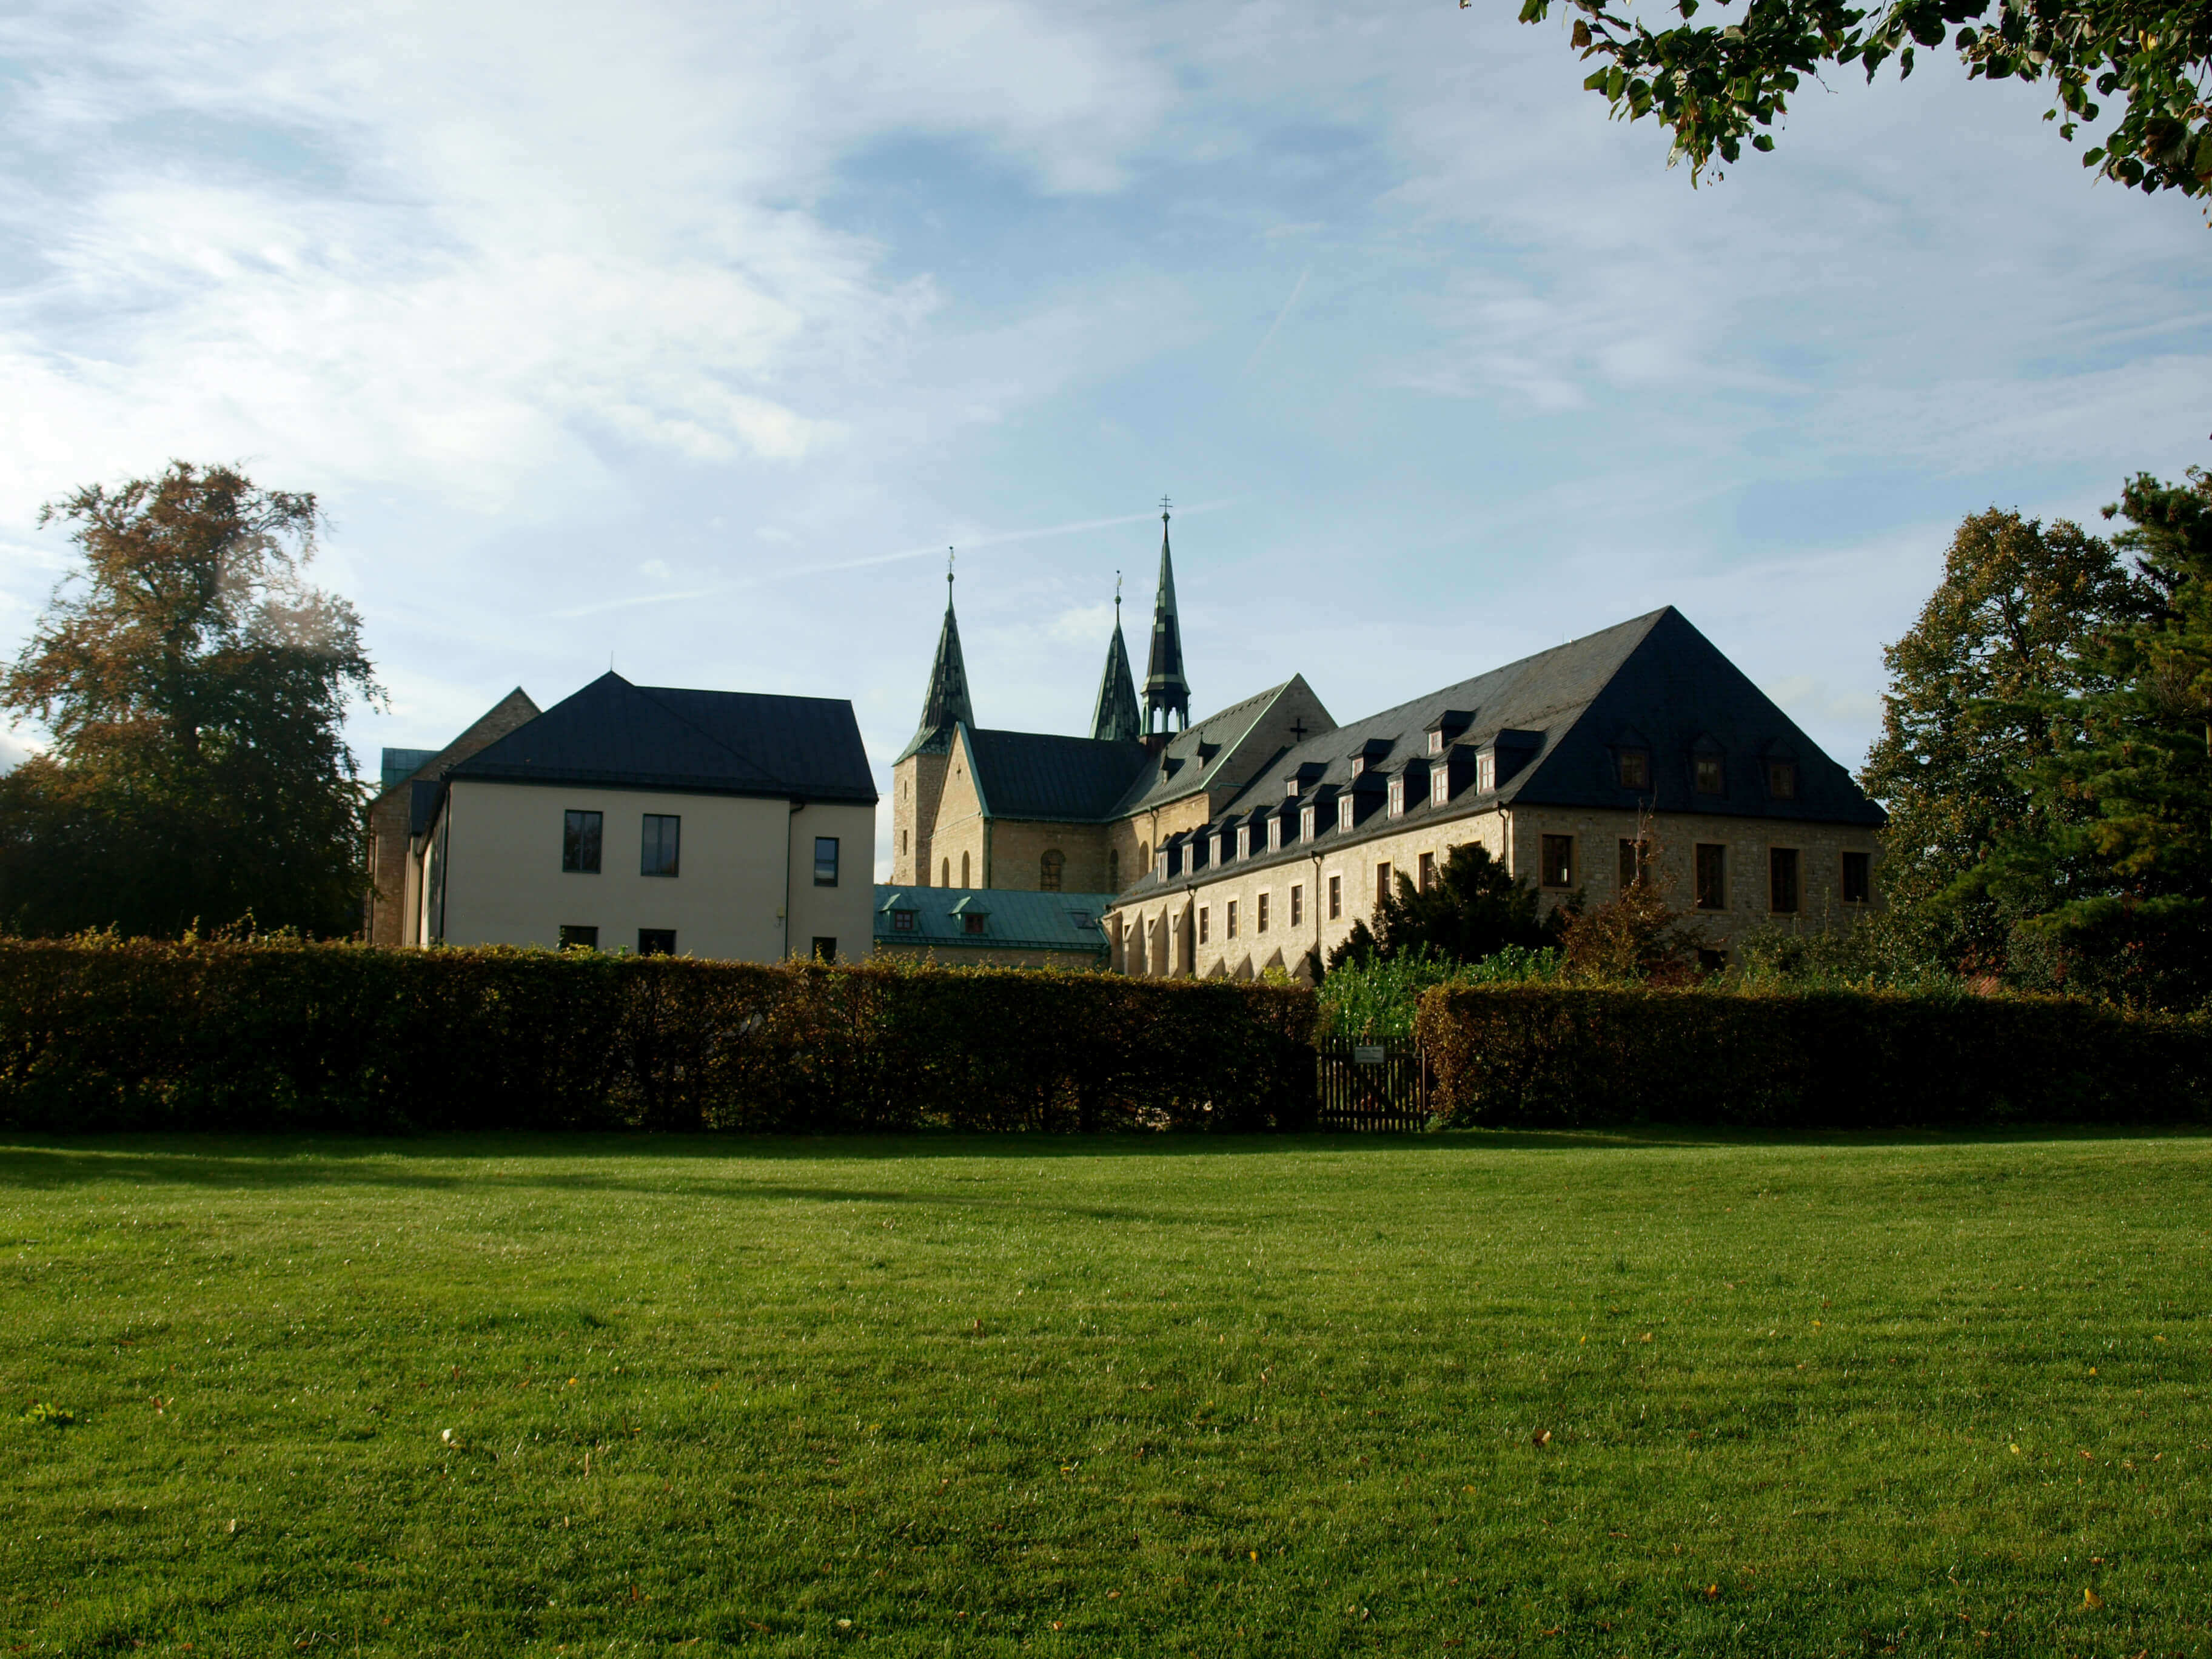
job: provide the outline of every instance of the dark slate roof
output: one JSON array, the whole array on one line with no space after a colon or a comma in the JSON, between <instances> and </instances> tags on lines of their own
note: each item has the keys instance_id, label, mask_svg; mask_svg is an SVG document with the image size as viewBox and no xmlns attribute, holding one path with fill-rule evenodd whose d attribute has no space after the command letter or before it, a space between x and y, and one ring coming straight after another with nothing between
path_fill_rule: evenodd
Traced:
<instances>
[{"instance_id":1,"label":"dark slate roof","mask_svg":"<svg viewBox=\"0 0 2212 1659\"><path fill-rule=\"evenodd\" d=\"M1313 696L1300 678L1295 677L1209 716L1170 738L1162 753L1165 767L1156 762L1136 774L1128 790L1108 816L1121 817L1235 780L1249 778L1252 757L1241 748L1245 738L1259 726L1276 702L1296 688ZM1273 775L1264 765L1261 773Z\"/></svg>"},{"instance_id":2,"label":"dark slate roof","mask_svg":"<svg viewBox=\"0 0 2212 1659\"><path fill-rule=\"evenodd\" d=\"M969 729L965 733L986 814L991 817L1064 822L1107 821L1136 776L1152 765L1151 758L1141 744L1054 734Z\"/></svg>"},{"instance_id":3,"label":"dark slate roof","mask_svg":"<svg viewBox=\"0 0 2212 1659\"><path fill-rule=\"evenodd\" d=\"M595 785L873 804L878 798L853 708L845 700L636 686L611 671L446 773L451 778Z\"/></svg>"},{"instance_id":4,"label":"dark slate roof","mask_svg":"<svg viewBox=\"0 0 2212 1659\"><path fill-rule=\"evenodd\" d=\"M963 723L972 724L974 719L952 599L952 575L949 569L947 605L925 696L924 710L915 734L898 757L900 762L918 752L943 753L949 751L955 727Z\"/></svg>"},{"instance_id":5,"label":"dark slate roof","mask_svg":"<svg viewBox=\"0 0 2212 1659\"><path fill-rule=\"evenodd\" d=\"M1109 943L1099 921L1113 903L1113 895L877 885L873 936L878 943L897 945L925 945L941 950L1048 950L1093 952L1103 962ZM963 918L971 909L985 914L985 931L980 936L966 933ZM900 932L894 925L893 911L914 912L912 929Z\"/></svg>"},{"instance_id":6,"label":"dark slate roof","mask_svg":"<svg viewBox=\"0 0 2212 1659\"><path fill-rule=\"evenodd\" d=\"M1286 799L1286 778L1308 763L1316 767L1300 803L1352 782L1352 756L1370 755L1368 775L1385 775L1427 759L1427 732L1448 712L1471 717L1455 746L1476 750L1517 731L1534 735L1531 757L1492 793L1479 794L1470 784L1438 808L1423 790L1396 818L1378 811L1346 835L1322 824L1315 844L1325 848L1413 830L1425 818L1454 819L1514 804L1697 812L1879 827L1886 817L1835 762L1671 605L1448 687L1377 714L1339 726L1282 751L1212 821L1205 834ZM1699 743L1717 744L1725 758L1726 793L1717 798L1692 793L1690 754ZM1613 755L1618 746L1642 747L1650 753L1652 788L1640 792L1619 787ZM1765 793L1765 760L1786 756L1798 764L1798 794L1794 800L1774 800ZM1250 864L1310 857L1314 847L1296 843ZM1161 885L1149 872L1131 890L1139 896Z\"/></svg>"}]
</instances>

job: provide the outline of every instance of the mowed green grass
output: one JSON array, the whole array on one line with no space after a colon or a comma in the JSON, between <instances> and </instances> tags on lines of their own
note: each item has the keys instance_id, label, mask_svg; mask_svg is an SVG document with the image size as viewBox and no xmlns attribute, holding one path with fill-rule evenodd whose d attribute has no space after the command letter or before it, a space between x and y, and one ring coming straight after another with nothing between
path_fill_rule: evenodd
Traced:
<instances>
[{"instance_id":1,"label":"mowed green grass","mask_svg":"<svg viewBox=\"0 0 2212 1659\"><path fill-rule=\"evenodd\" d=\"M1352 1654L2212 1653L2212 1139L2188 1137L1751 1140L1452 1136L1407 1139L953 1139L772 1141L507 1137L411 1141L99 1140L0 1148L0 1650L39 1652Z\"/></svg>"}]
</instances>

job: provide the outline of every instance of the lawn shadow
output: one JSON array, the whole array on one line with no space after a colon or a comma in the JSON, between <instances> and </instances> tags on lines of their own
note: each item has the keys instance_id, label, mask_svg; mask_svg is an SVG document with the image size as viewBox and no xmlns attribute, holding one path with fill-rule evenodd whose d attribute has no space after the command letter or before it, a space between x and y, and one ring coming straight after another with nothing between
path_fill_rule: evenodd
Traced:
<instances>
[{"instance_id":1,"label":"lawn shadow","mask_svg":"<svg viewBox=\"0 0 2212 1659\"><path fill-rule=\"evenodd\" d=\"M644 1194L745 1202L789 1200L988 1208L1035 1207L1036 1191L1019 1185L1021 1166L1074 1159L1168 1160L1414 1158L1741 1149L1879 1151L1905 1147L2002 1146L2053 1141L2204 1139L2203 1128L2034 1126L1964 1131L1750 1132L1651 1124L1586 1130L1475 1130L1425 1134L1079 1135L938 1133L806 1137L603 1133L460 1133L389 1138L164 1134L20 1137L0 1144L0 1190L42 1191L110 1182L247 1192L368 1187L444 1193L471 1187L581 1194ZM852 1182L854 1163L897 1167L930 1179L876 1188ZM1155 1219L1142 1209L1052 1206L1103 1221ZM845 1164L843 1181L808 1181L799 1171L826 1164ZM985 1172L951 1173L932 1167L947 1160L984 1166ZM767 1167L757 1179L729 1172L731 1164ZM631 1170L587 1167L635 1159ZM471 1170L470 1159L496 1160L499 1168Z\"/></svg>"}]
</instances>

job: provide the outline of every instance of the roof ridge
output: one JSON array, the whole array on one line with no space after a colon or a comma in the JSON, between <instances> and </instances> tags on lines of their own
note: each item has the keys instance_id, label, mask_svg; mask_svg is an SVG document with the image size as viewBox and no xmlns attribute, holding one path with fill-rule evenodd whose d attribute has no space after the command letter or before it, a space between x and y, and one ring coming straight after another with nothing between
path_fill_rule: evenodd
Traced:
<instances>
[{"instance_id":1,"label":"roof ridge","mask_svg":"<svg viewBox=\"0 0 2212 1659\"><path fill-rule=\"evenodd\" d=\"M653 694L655 690L684 690L691 688L646 688L622 678L622 684L645 699L659 710L750 770L758 781L778 782L776 776L754 757L735 748L719 736Z\"/></svg>"}]
</instances>

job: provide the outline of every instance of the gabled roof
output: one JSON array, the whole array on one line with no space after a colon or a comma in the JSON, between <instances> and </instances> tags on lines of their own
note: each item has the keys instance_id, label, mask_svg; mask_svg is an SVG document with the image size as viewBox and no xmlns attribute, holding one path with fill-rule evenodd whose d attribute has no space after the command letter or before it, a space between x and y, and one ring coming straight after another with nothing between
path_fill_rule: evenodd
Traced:
<instances>
[{"instance_id":1,"label":"gabled roof","mask_svg":"<svg viewBox=\"0 0 2212 1659\"><path fill-rule=\"evenodd\" d=\"M1371 757L1358 785L1427 758L1427 734L1446 713L1469 717L1455 746L1464 750L1527 743L1525 761L1492 793L1480 794L1468 787L1440 808L1422 791L1397 817L1376 814L1347 834L1321 824L1316 845L1325 848L1415 829L1426 818L1457 818L1514 804L1709 813L1879 827L1886 816L1796 725L1679 612L1668 606L1308 738L1273 757L1215 817L1208 830L1285 799L1285 778L1310 763L1321 768L1300 800L1319 790L1353 784L1352 756ZM1689 755L1702 741L1718 744L1725 757L1726 792L1718 797L1692 793ZM1620 788L1615 754L1624 745L1646 749L1651 756L1651 787L1640 791ZM1765 791L1765 759L1785 752L1798 764L1796 799L1775 800ZM1315 848L1299 842L1269 857L1306 859ZM1159 884L1148 872L1132 888L1139 894Z\"/></svg>"},{"instance_id":2,"label":"gabled roof","mask_svg":"<svg viewBox=\"0 0 2212 1659\"><path fill-rule=\"evenodd\" d=\"M927 946L941 950L1048 950L1096 953L1103 962L1109 945L1099 920L1113 904L1113 895L879 885L875 887L874 939L884 944ZM986 929L981 935L966 933L963 918L969 910L984 914ZM902 932L894 925L893 913L901 909L914 914L913 927Z\"/></svg>"},{"instance_id":3,"label":"gabled roof","mask_svg":"<svg viewBox=\"0 0 2212 1659\"><path fill-rule=\"evenodd\" d=\"M852 706L844 700L636 686L611 671L525 725L447 771L448 778L593 785L874 804L876 792Z\"/></svg>"},{"instance_id":4,"label":"gabled roof","mask_svg":"<svg viewBox=\"0 0 2212 1659\"><path fill-rule=\"evenodd\" d=\"M1203 790L1241 787L1265 768L1266 757L1255 751L1254 743L1270 744L1270 754L1281 746L1275 729L1283 723L1269 718L1282 713L1285 704L1310 703L1322 730L1334 729L1333 720L1300 675L1251 696L1197 722L1169 740L1157 762L1137 775L1110 816L1121 817L1180 799Z\"/></svg>"},{"instance_id":5,"label":"gabled roof","mask_svg":"<svg viewBox=\"0 0 2212 1659\"><path fill-rule=\"evenodd\" d=\"M1152 763L1142 744L1068 736L963 727L983 811L988 817L1055 822L1105 822L1135 777Z\"/></svg>"}]
</instances>

